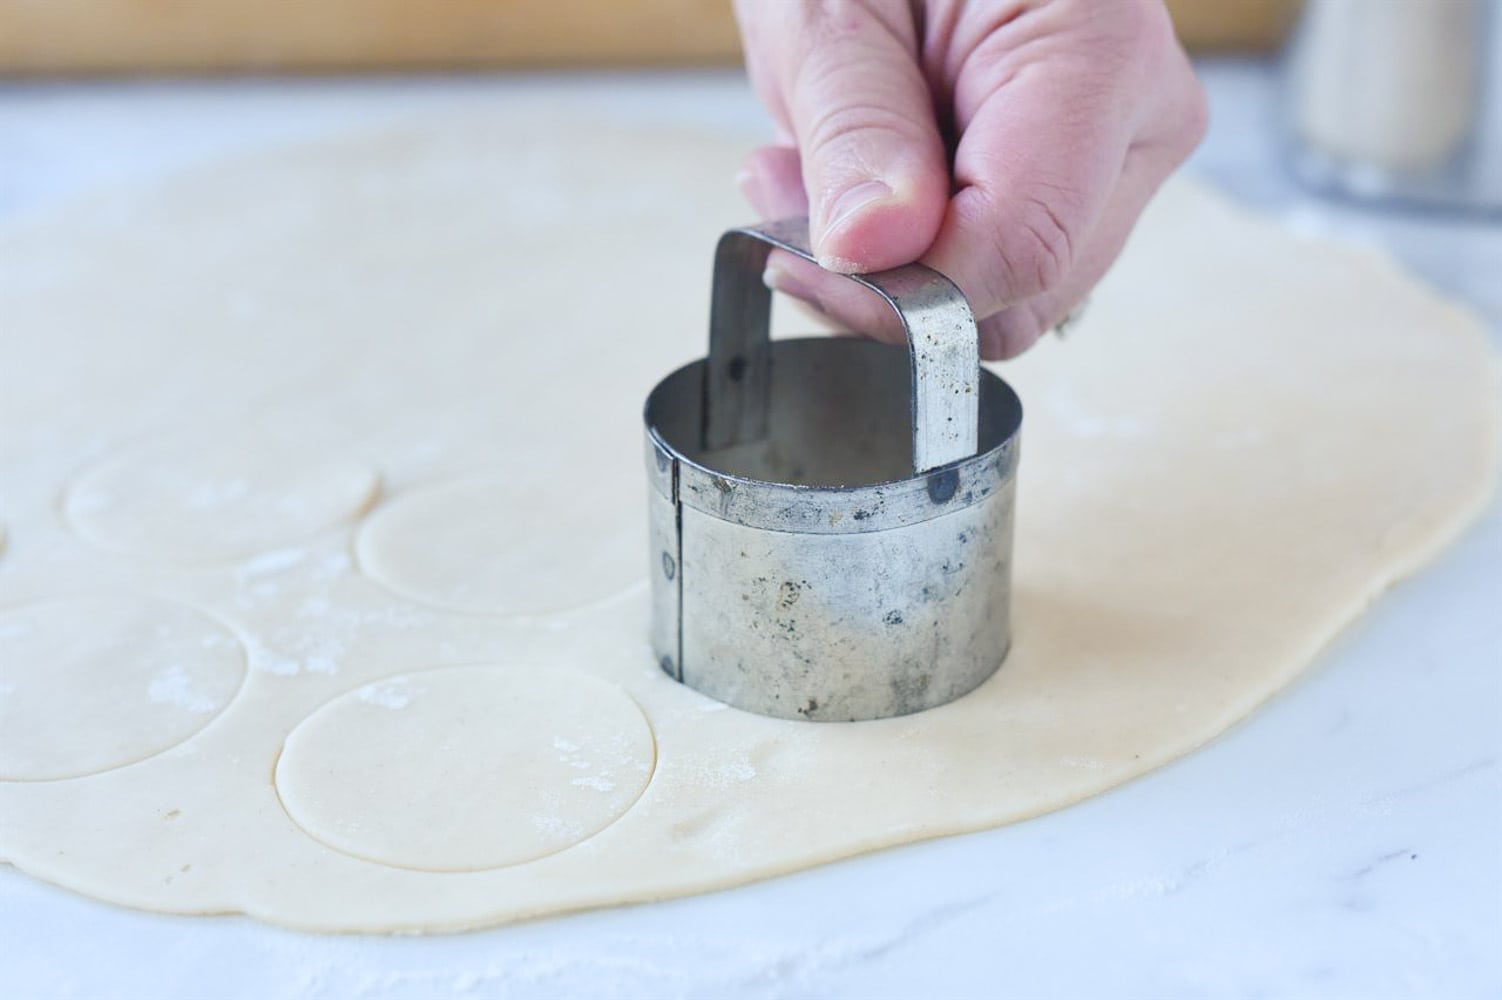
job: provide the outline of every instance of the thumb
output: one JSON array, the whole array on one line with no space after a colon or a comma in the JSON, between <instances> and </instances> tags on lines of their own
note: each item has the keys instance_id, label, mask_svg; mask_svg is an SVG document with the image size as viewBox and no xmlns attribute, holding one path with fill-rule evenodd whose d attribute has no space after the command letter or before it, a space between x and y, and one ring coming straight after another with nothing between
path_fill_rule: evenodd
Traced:
<instances>
[{"instance_id":1,"label":"thumb","mask_svg":"<svg viewBox=\"0 0 1502 1000\"><path fill-rule=\"evenodd\" d=\"M769 82L798 148L810 209L810 236L821 266L846 273L886 269L914 261L930 247L942 222L950 188L946 153L934 116L931 96L916 57L917 41L911 6L904 0L885 0L863 4L756 4L750 18L770 21L747 33L749 47L769 46L758 59L774 79Z\"/></svg>"}]
</instances>

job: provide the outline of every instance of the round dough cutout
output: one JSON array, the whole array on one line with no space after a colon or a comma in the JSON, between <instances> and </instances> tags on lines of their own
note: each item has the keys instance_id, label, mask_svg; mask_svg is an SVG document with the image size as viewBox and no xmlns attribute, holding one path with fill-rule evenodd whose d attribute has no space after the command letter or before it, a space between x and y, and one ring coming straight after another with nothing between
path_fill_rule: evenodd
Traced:
<instances>
[{"instance_id":1,"label":"round dough cutout","mask_svg":"<svg viewBox=\"0 0 1502 1000\"><path fill-rule=\"evenodd\" d=\"M87 597L40 602L0 611L0 780L44 780L84 776L140 761L186 741L222 712L236 694L246 673L244 646L230 630L193 608L158 599L131 597Z\"/></svg>"},{"instance_id":2,"label":"round dough cutout","mask_svg":"<svg viewBox=\"0 0 1502 1000\"><path fill-rule=\"evenodd\" d=\"M644 574L643 533L598 510L598 501L565 477L553 477L554 489L535 488L517 477L494 475L455 481L400 497L376 511L363 523L357 541L357 556L363 571L395 592L438 608L479 614L538 615L571 609L619 594Z\"/></svg>"},{"instance_id":3,"label":"round dough cutout","mask_svg":"<svg viewBox=\"0 0 1502 1000\"><path fill-rule=\"evenodd\" d=\"M289 736L275 770L275 783L286 812L305 832L326 845L355 857L397 867L438 872L488 870L541 858L580 843L613 823L635 803L651 778L656 754L652 731L637 704L617 686L577 669L480 665L415 672L367 685L332 700L299 724Z\"/></svg>"},{"instance_id":4,"label":"round dough cutout","mask_svg":"<svg viewBox=\"0 0 1502 1000\"><path fill-rule=\"evenodd\" d=\"M244 556L306 538L363 512L376 495L380 478L368 464L338 455L297 426L260 423L210 434L183 434L154 439L121 451L83 472L64 496L67 520L84 539L102 548L128 554L160 557L179 562L219 561Z\"/></svg>"}]
</instances>

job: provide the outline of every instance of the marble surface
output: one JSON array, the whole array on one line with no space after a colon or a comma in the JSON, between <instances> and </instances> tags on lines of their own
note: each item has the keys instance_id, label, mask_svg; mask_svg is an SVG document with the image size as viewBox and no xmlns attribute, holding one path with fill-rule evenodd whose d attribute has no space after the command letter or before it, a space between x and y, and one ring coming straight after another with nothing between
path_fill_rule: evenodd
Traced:
<instances>
[{"instance_id":1,"label":"marble surface","mask_svg":"<svg viewBox=\"0 0 1502 1000\"><path fill-rule=\"evenodd\" d=\"M1496 503L1440 561L1387 596L1288 691L1205 750L1113 792L1051 816L1007 828L885 852L731 891L441 938L324 937L287 932L238 917L184 918L124 911L0 870L0 993L9 996L421 997L444 996L744 997L965 995L1271 997L1502 996L1502 505ZM248 149L504 97L519 87L615 109L626 120L687 122L754 140L766 127L739 75L702 72L682 75L122 84L0 84L0 225L87 191ZM1299 192L1280 166L1275 74L1265 64L1206 64L1215 124L1190 168L1296 227L1389 248L1423 276L1476 306L1502 342L1502 232L1495 226L1326 204Z\"/></svg>"}]
</instances>

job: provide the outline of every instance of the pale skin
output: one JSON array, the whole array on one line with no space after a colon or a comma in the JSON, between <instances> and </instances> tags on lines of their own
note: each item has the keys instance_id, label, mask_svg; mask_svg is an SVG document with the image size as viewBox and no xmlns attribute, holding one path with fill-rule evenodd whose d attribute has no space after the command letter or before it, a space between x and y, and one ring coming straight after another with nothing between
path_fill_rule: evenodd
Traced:
<instances>
[{"instance_id":1,"label":"pale skin","mask_svg":"<svg viewBox=\"0 0 1502 1000\"><path fill-rule=\"evenodd\" d=\"M967 296L978 319L982 357L995 360L1019 355L1070 312L1109 269L1150 197L1202 139L1207 115L1203 94L1160 0L739 0L736 5L753 85L775 121L776 141L750 155L738 181L754 210L767 219L808 214L814 251L824 269L848 273L868 272L920 261L949 276ZM767 284L806 301L841 325L892 341L901 335L889 313L860 288L780 252L768 262Z\"/></svg>"}]
</instances>

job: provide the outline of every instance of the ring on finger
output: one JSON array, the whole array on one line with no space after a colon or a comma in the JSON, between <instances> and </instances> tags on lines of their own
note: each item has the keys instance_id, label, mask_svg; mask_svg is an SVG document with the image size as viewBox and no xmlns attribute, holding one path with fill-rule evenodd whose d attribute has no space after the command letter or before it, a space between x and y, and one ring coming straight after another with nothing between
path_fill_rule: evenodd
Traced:
<instances>
[{"instance_id":1,"label":"ring on finger","mask_svg":"<svg viewBox=\"0 0 1502 1000\"><path fill-rule=\"evenodd\" d=\"M1080 323L1088 307L1090 299L1087 295L1075 305L1051 328L1051 332L1059 338L1064 339L1070 330Z\"/></svg>"}]
</instances>

